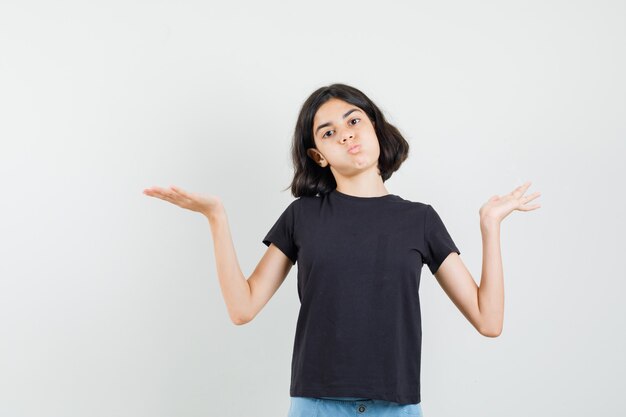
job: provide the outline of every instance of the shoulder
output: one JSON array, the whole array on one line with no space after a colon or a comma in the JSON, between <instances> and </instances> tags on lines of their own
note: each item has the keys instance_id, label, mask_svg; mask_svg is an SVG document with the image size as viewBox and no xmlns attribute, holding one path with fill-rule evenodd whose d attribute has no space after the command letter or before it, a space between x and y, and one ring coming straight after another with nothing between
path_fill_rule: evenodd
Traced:
<instances>
[{"instance_id":1,"label":"shoulder","mask_svg":"<svg viewBox=\"0 0 626 417\"><path fill-rule=\"evenodd\" d=\"M405 198L399 196L395 196L397 197L390 202L396 204L402 207L405 207L417 213L424 214L433 207L429 204L421 201L405 199Z\"/></svg>"},{"instance_id":2,"label":"shoulder","mask_svg":"<svg viewBox=\"0 0 626 417\"><path fill-rule=\"evenodd\" d=\"M298 207L310 207L319 206L322 202L324 200L324 196L299 196L291 203Z\"/></svg>"},{"instance_id":3,"label":"shoulder","mask_svg":"<svg viewBox=\"0 0 626 417\"><path fill-rule=\"evenodd\" d=\"M294 216L298 216L302 213L306 213L319 208L322 199L319 197L301 196L297 197L288 204L285 210L290 212L294 214Z\"/></svg>"}]
</instances>

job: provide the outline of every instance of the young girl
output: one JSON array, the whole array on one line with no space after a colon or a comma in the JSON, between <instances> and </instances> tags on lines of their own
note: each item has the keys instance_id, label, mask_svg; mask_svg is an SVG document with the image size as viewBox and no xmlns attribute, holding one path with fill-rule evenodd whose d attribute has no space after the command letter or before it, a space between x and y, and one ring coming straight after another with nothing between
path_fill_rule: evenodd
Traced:
<instances>
[{"instance_id":1,"label":"young girl","mask_svg":"<svg viewBox=\"0 0 626 417\"><path fill-rule=\"evenodd\" d=\"M304 103L297 120L292 147L292 156L295 172L290 191L296 199L290 203L263 239L268 249L250 277L246 279L239 267L224 208L219 197L186 192L178 187L145 189L144 193L204 214L210 222L221 289L231 320L238 325L248 323L257 315L281 285L293 265L298 261L297 286L301 305L297 322L292 360L289 417L354 415L364 413L371 417L422 416L420 391L421 315L418 291L422 266L426 264L451 300L481 335L495 337L501 334L504 308L503 276L499 240L500 222L514 210L532 211L541 205L525 205L541 193L523 196L531 182L525 183L506 195L491 197L479 210L483 247L483 269L479 288L459 256L460 252L435 209L429 204L410 201L388 192L384 183L408 157L409 145L396 128L387 122L378 107L362 91L344 84L335 84L317 89Z\"/></svg>"}]
</instances>

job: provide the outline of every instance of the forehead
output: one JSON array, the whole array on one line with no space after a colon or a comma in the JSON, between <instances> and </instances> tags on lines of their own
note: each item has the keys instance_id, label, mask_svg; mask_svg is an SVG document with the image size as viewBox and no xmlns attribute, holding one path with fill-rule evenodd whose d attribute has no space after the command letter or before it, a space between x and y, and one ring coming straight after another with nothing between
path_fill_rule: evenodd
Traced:
<instances>
[{"instance_id":1,"label":"forehead","mask_svg":"<svg viewBox=\"0 0 626 417\"><path fill-rule=\"evenodd\" d=\"M362 111L359 107L346 102L340 99L336 98L332 98L319 107L314 117L314 123L317 127L317 124L328 122L333 122L337 119L340 119L342 114L346 111L351 108L358 108Z\"/></svg>"}]
</instances>

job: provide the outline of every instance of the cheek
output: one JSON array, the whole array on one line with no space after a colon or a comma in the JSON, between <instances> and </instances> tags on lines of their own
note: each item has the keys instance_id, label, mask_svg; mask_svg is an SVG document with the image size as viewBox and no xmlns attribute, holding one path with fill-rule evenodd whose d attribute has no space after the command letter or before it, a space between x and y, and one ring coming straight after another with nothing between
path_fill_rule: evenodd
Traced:
<instances>
[{"instance_id":1,"label":"cheek","mask_svg":"<svg viewBox=\"0 0 626 417\"><path fill-rule=\"evenodd\" d=\"M372 148L376 149L380 149L380 143L376 134L372 132L371 139Z\"/></svg>"}]
</instances>

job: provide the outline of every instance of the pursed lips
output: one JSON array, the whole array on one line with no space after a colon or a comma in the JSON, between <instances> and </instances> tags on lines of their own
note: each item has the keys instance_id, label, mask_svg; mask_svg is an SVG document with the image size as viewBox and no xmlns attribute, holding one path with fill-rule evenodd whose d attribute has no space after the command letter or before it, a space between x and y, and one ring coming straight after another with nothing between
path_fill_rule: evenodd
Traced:
<instances>
[{"instance_id":1,"label":"pursed lips","mask_svg":"<svg viewBox=\"0 0 626 417\"><path fill-rule=\"evenodd\" d=\"M360 149L360 145L356 144L358 145L354 145L348 149L348 151L349 153L353 153L353 151L356 151Z\"/></svg>"}]
</instances>

